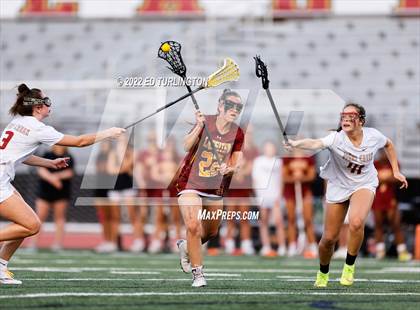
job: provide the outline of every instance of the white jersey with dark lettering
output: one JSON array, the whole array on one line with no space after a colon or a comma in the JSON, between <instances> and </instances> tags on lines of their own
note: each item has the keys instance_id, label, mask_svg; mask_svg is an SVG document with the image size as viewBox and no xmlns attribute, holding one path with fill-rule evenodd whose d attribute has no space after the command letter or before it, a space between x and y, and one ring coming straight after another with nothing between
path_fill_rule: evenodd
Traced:
<instances>
[{"instance_id":1,"label":"white jersey with dark lettering","mask_svg":"<svg viewBox=\"0 0 420 310\"><path fill-rule=\"evenodd\" d=\"M14 179L16 166L32 155L41 144L45 144L49 146L53 145L62 139L64 135L53 128L44 124L32 116L15 116L3 131L0 137L0 202L8 198L5 196L10 196L11 185L10 182Z\"/></svg>"},{"instance_id":2,"label":"white jersey with dark lettering","mask_svg":"<svg viewBox=\"0 0 420 310\"><path fill-rule=\"evenodd\" d=\"M377 171L374 165L374 158L377 151L386 145L387 139L382 133L373 128L362 127L363 137L360 146L355 147L344 131L334 132L321 139L324 147L330 151L330 155L326 164L322 166L320 176L324 179L328 180L326 197L328 202L341 202L347 200L357 189L366 188L375 192L378 182Z\"/></svg>"}]
</instances>

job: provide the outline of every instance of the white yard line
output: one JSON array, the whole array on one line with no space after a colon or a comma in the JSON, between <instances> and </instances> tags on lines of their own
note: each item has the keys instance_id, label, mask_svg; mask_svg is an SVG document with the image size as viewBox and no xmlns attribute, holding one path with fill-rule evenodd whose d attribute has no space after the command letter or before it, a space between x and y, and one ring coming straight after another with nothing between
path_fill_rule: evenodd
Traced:
<instances>
[{"instance_id":1,"label":"white yard line","mask_svg":"<svg viewBox=\"0 0 420 310\"><path fill-rule=\"evenodd\" d=\"M355 282L364 282L385 283L420 283L420 280L412 280L390 279L373 279L359 278L355 278ZM315 280L315 277L305 277L283 276L276 276L277 279L287 282L311 282ZM337 282L341 279L340 278L337 278L333 279L328 280L330 281Z\"/></svg>"},{"instance_id":2,"label":"white yard line","mask_svg":"<svg viewBox=\"0 0 420 310\"><path fill-rule=\"evenodd\" d=\"M120 267L122 268L108 267L65 267L67 268L59 267L41 267L11 267L11 271L23 271L46 272L67 272L71 273L95 271L127 272L179 272L179 268L128 268ZM228 272L232 272L245 274L254 273L270 273L303 274L307 273L312 274L316 274L316 268L312 269L235 269L206 268L205 271L213 273L222 273L231 274ZM407 274L420 273L420 268L401 268L393 267L391 268L384 268L376 270L357 270L357 274L379 274L402 273ZM331 269L330 273L341 273L342 269Z\"/></svg>"},{"instance_id":3,"label":"white yard line","mask_svg":"<svg viewBox=\"0 0 420 310\"><path fill-rule=\"evenodd\" d=\"M241 274L229 273L209 273L205 272L205 276L212 277L239 277L243 276Z\"/></svg>"},{"instance_id":4,"label":"white yard line","mask_svg":"<svg viewBox=\"0 0 420 310\"><path fill-rule=\"evenodd\" d=\"M145 275L160 274L160 272L152 271L121 271L111 270L110 273L113 274L129 274L133 275L140 274Z\"/></svg>"},{"instance_id":5,"label":"white yard line","mask_svg":"<svg viewBox=\"0 0 420 310\"><path fill-rule=\"evenodd\" d=\"M137 278L31 278L21 279L24 281L62 281L66 282L79 281L147 281L153 282L170 281L192 281L188 278L142 278ZM214 278L215 274L212 275L206 274L208 281L245 281L243 282L252 281L266 281L289 282L314 282L314 277L302 277L282 276L278 276L274 278L232 278L228 277ZM367 279L361 278L359 279L355 279L355 282L385 283L420 283L420 280L411 280L389 279ZM341 279L336 278L334 279L330 279L331 282L337 282Z\"/></svg>"},{"instance_id":6,"label":"white yard line","mask_svg":"<svg viewBox=\"0 0 420 310\"><path fill-rule=\"evenodd\" d=\"M134 297L157 296L237 296L279 296L283 295L285 296L289 295L310 296L420 296L420 293L414 292L397 292L399 293L391 292L378 293L370 292L337 292L321 291L317 292L311 291L304 292L290 291L233 291L229 292L221 291L215 291L207 292L203 291L197 292L190 292L141 292L121 293L83 292L69 292L47 293L22 294L8 295L0 296L0 299L18 299L25 298L29 299L33 298L66 297Z\"/></svg>"}]
</instances>

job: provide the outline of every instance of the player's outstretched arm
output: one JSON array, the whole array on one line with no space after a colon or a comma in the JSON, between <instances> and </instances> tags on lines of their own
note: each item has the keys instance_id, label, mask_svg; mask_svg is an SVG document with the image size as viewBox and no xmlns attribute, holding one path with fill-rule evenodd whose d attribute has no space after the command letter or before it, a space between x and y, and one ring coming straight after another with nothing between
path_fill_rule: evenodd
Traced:
<instances>
[{"instance_id":1,"label":"player's outstretched arm","mask_svg":"<svg viewBox=\"0 0 420 310\"><path fill-rule=\"evenodd\" d=\"M30 155L23 163L27 165L41 167L53 169L57 169L64 168L68 167L68 162L70 158L68 157L63 158L59 158L52 160L33 155Z\"/></svg>"},{"instance_id":2,"label":"player's outstretched arm","mask_svg":"<svg viewBox=\"0 0 420 310\"><path fill-rule=\"evenodd\" d=\"M319 139L306 139L294 140L288 139L288 143L284 143L284 147L290 152L293 148L297 148L311 150L316 150L324 148L324 146L323 142Z\"/></svg>"},{"instance_id":3,"label":"player's outstretched arm","mask_svg":"<svg viewBox=\"0 0 420 310\"><path fill-rule=\"evenodd\" d=\"M405 176L400 172L398 163L397 154L394 146L391 140L389 139L388 138L384 148L387 156L390 163L392 167L394 178L403 183L400 187L400 189L408 187L408 183Z\"/></svg>"},{"instance_id":4,"label":"player's outstretched arm","mask_svg":"<svg viewBox=\"0 0 420 310\"><path fill-rule=\"evenodd\" d=\"M73 147L85 147L101 141L108 138L116 138L122 135L126 130L122 128L113 127L108 129L95 133L81 135L79 136L66 135L56 144L59 145Z\"/></svg>"}]
</instances>

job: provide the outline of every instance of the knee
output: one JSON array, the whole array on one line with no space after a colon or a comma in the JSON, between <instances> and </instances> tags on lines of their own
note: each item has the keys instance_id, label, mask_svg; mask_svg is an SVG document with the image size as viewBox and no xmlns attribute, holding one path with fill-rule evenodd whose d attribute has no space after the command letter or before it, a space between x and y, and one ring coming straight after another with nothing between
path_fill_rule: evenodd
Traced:
<instances>
[{"instance_id":1,"label":"knee","mask_svg":"<svg viewBox=\"0 0 420 310\"><path fill-rule=\"evenodd\" d=\"M349 225L350 232L355 233L362 231L364 226L364 221L360 218L355 218L350 220Z\"/></svg>"},{"instance_id":2,"label":"knee","mask_svg":"<svg viewBox=\"0 0 420 310\"><path fill-rule=\"evenodd\" d=\"M199 221L192 221L186 225L188 227L186 227L189 234L191 234L193 236L201 237L201 225Z\"/></svg>"},{"instance_id":3,"label":"knee","mask_svg":"<svg viewBox=\"0 0 420 310\"><path fill-rule=\"evenodd\" d=\"M29 220L25 226L27 228L28 232L27 238L28 237L34 235L38 233L41 227L41 222L39 218L37 217L33 217L33 218Z\"/></svg>"},{"instance_id":4,"label":"knee","mask_svg":"<svg viewBox=\"0 0 420 310\"><path fill-rule=\"evenodd\" d=\"M326 235L325 236L323 235L320 242L320 246L329 247L333 247L337 241L338 239L338 237L337 237Z\"/></svg>"}]
</instances>

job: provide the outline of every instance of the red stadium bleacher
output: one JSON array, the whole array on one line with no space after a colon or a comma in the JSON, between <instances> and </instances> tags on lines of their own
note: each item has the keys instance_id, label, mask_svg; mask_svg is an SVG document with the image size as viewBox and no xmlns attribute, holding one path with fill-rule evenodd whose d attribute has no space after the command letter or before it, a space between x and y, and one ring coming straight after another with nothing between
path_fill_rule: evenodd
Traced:
<instances>
[{"instance_id":1,"label":"red stadium bleacher","mask_svg":"<svg viewBox=\"0 0 420 310\"><path fill-rule=\"evenodd\" d=\"M204 9L199 5L198 0L144 0L142 4L140 4L136 10L138 14L142 16L171 17L199 17L204 15Z\"/></svg>"},{"instance_id":2,"label":"red stadium bleacher","mask_svg":"<svg viewBox=\"0 0 420 310\"><path fill-rule=\"evenodd\" d=\"M61 2L52 4L47 0L26 0L24 4L19 11L21 16L72 16L77 15L79 7L77 1L73 1Z\"/></svg>"},{"instance_id":3,"label":"red stadium bleacher","mask_svg":"<svg viewBox=\"0 0 420 310\"><path fill-rule=\"evenodd\" d=\"M328 15L331 11L331 0L307 0L305 6L299 6L296 0L272 0L272 8L273 16L278 18L293 17L305 17L320 16Z\"/></svg>"},{"instance_id":4,"label":"red stadium bleacher","mask_svg":"<svg viewBox=\"0 0 420 310\"><path fill-rule=\"evenodd\" d=\"M394 9L394 14L400 16L420 16L420 0L400 0L398 6Z\"/></svg>"},{"instance_id":5,"label":"red stadium bleacher","mask_svg":"<svg viewBox=\"0 0 420 310\"><path fill-rule=\"evenodd\" d=\"M307 3L307 9L310 10L324 10L329 11L331 8L331 0L308 0Z\"/></svg>"}]
</instances>

